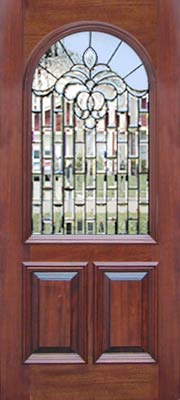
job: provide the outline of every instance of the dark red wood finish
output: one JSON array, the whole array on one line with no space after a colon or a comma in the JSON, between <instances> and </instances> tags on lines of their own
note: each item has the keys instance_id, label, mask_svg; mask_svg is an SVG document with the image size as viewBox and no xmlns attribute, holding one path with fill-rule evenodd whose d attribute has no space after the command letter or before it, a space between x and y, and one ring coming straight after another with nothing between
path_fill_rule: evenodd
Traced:
<instances>
[{"instance_id":1,"label":"dark red wood finish","mask_svg":"<svg viewBox=\"0 0 180 400\"><path fill-rule=\"evenodd\" d=\"M95 313L96 317L95 324L95 360L99 363L104 362L108 363L129 362L139 362L139 358L144 363L155 362L158 356L157 351L157 287L158 263L140 263L132 262L127 263L95 263Z\"/></svg>"},{"instance_id":2,"label":"dark red wood finish","mask_svg":"<svg viewBox=\"0 0 180 400\"><path fill-rule=\"evenodd\" d=\"M1 0L0 24L1 28L0 43L1 55L0 59L1 85L0 119L1 123L0 139L1 237L1 400L8 400L147 400L176 400L180 399L179 380L179 272L178 248L179 244L179 149L180 145L179 126L180 14L180 0L94 0L87 2L80 0L20 0ZM94 241L82 238L69 240L48 237L41 240L30 236L30 166L31 162L30 145L30 89L33 70L40 56L56 37L87 28L108 31L123 37L140 54L147 68L151 84L151 153L150 157L151 171L151 235L145 238L137 237ZM123 272L132 274L131 279L124 279Z\"/></svg>"},{"instance_id":3,"label":"dark red wood finish","mask_svg":"<svg viewBox=\"0 0 180 400\"><path fill-rule=\"evenodd\" d=\"M23 356L24 363L83 363L87 361L87 317L88 313L87 306L87 265L83 263L24 263L23 268L23 345L24 349Z\"/></svg>"}]
</instances>

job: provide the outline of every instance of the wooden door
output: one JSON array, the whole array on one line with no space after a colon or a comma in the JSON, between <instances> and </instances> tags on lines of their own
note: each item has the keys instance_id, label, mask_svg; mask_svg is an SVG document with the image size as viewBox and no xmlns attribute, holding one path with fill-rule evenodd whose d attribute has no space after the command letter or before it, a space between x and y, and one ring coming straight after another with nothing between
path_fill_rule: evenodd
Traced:
<instances>
[{"instance_id":1,"label":"wooden door","mask_svg":"<svg viewBox=\"0 0 180 400\"><path fill-rule=\"evenodd\" d=\"M1 143L0 147L1 175L1 400L8 400L60 400L95 400L99 399L114 400L176 400L180 397L179 386L179 286L178 269L179 223L178 219L179 199L178 159L179 155L179 39L180 5L178 0L137 0L89 1L27 0L21 1L1 0L1 106ZM62 238L51 235L31 235L31 122L31 84L32 74L41 56L49 47L56 40L74 32L86 30L109 33L127 42L141 57L148 71L150 82L150 230L148 234L97 236L91 234L91 239L82 234L75 238L65 234Z\"/></svg>"}]
</instances>

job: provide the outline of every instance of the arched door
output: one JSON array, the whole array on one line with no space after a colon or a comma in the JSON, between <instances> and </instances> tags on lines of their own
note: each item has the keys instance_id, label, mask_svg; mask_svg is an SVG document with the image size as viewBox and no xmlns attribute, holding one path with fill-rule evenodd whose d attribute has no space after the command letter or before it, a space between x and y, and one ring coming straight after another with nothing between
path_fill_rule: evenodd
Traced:
<instances>
[{"instance_id":1,"label":"arched door","mask_svg":"<svg viewBox=\"0 0 180 400\"><path fill-rule=\"evenodd\" d=\"M2 129L1 133L2 191L2 308L3 314L2 343L2 399L92 400L160 400L179 399L178 287L177 252L178 222L177 218L179 189L177 176L178 152L179 91L178 86L178 20L180 9L178 1L135 1L91 2L87 4L81 1L62 2L45 0L25 2L17 6L13 0L6 0L2 5L2 40L1 47L2 91L4 99L1 104Z\"/></svg>"}]
</instances>

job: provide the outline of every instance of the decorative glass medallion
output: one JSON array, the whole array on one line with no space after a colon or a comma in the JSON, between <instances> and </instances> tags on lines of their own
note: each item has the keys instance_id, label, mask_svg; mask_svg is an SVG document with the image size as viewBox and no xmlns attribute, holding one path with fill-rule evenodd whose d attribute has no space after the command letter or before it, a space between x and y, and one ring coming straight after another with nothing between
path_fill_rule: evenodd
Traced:
<instances>
[{"instance_id":1,"label":"decorative glass medallion","mask_svg":"<svg viewBox=\"0 0 180 400\"><path fill-rule=\"evenodd\" d=\"M148 79L143 63L131 47L116 37L102 32L79 32L57 41L42 57L35 71L32 87L32 234L87 235L149 234L149 153L148 149L149 135L149 96Z\"/></svg>"}]
</instances>

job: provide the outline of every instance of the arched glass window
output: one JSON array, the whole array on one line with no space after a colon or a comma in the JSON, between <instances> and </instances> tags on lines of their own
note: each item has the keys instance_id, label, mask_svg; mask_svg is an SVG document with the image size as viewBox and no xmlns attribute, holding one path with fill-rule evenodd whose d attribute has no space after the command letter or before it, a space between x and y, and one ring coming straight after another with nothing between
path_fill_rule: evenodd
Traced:
<instances>
[{"instance_id":1,"label":"arched glass window","mask_svg":"<svg viewBox=\"0 0 180 400\"><path fill-rule=\"evenodd\" d=\"M149 234L149 186L148 181L149 169L148 165L149 153L148 149L149 137L149 87L147 74L141 59L127 43L107 33L89 31L72 34L54 43L41 58L35 70L32 87L32 234L87 235Z\"/></svg>"}]
</instances>

